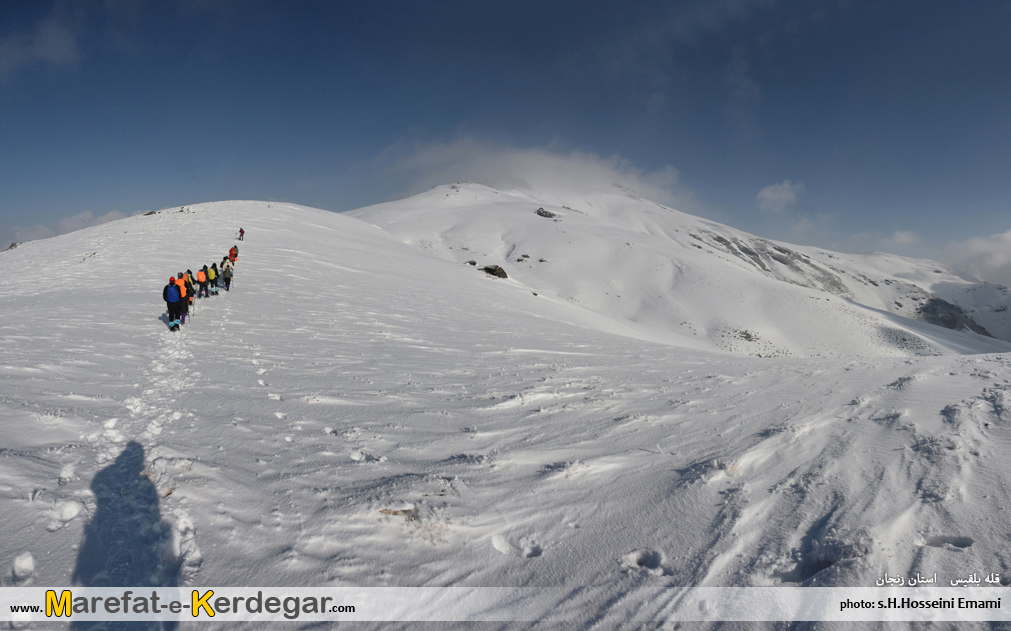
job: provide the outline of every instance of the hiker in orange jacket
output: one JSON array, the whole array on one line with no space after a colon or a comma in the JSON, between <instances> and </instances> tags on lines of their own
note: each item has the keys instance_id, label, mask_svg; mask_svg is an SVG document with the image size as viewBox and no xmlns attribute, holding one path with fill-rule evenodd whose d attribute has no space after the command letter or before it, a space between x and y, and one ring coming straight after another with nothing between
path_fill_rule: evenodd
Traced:
<instances>
[{"instance_id":1,"label":"hiker in orange jacket","mask_svg":"<svg viewBox=\"0 0 1011 631\"><path fill-rule=\"evenodd\" d=\"M196 275L199 286L197 297L208 297L208 285L207 268L205 265L202 269L198 270L197 275Z\"/></svg>"},{"instance_id":2,"label":"hiker in orange jacket","mask_svg":"<svg viewBox=\"0 0 1011 631\"><path fill-rule=\"evenodd\" d=\"M181 271L176 278L175 283L179 288L181 298L180 301L180 324L185 324L189 309L189 301L188 297L187 284L183 273Z\"/></svg>"}]
</instances>

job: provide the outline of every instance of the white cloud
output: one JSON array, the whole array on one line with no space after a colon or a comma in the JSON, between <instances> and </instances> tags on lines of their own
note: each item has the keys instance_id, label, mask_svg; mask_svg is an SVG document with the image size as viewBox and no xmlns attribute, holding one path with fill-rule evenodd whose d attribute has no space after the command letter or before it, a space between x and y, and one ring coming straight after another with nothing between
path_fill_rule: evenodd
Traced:
<instances>
[{"instance_id":1,"label":"white cloud","mask_svg":"<svg viewBox=\"0 0 1011 631\"><path fill-rule=\"evenodd\" d=\"M114 210L96 218L89 210L60 220L57 224L59 230L59 234L64 234L85 228L110 222L119 219L125 218L127 215L120 211Z\"/></svg>"},{"instance_id":2,"label":"white cloud","mask_svg":"<svg viewBox=\"0 0 1011 631\"><path fill-rule=\"evenodd\" d=\"M1011 229L1009 231L987 237L976 237L960 242L955 242L948 245L947 250L947 258L955 266L981 279L1007 286L1011 286Z\"/></svg>"},{"instance_id":3,"label":"white cloud","mask_svg":"<svg viewBox=\"0 0 1011 631\"><path fill-rule=\"evenodd\" d=\"M804 192L804 185L800 183L794 184L788 179L780 183L767 186L759 191L756 197L757 204L762 212L778 215L784 214L788 209L796 204L799 198Z\"/></svg>"},{"instance_id":4,"label":"white cloud","mask_svg":"<svg viewBox=\"0 0 1011 631\"><path fill-rule=\"evenodd\" d=\"M127 217L125 212L114 210L97 217L89 211L82 212L62 219L56 222L55 228L40 224L28 226L15 226L11 230L17 243L24 242L52 237L99 225ZM146 211L135 211L133 215L140 214Z\"/></svg>"},{"instance_id":5,"label":"white cloud","mask_svg":"<svg viewBox=\"0 0 1011 631\"><path fill-rule=\"evenodd\" d=\"M30 226L16 226L11 229L14 236L15 241L19 243L56 236L56 232L45 226L39 224Z\"/></svg>"},{"instance_id":6,"label":"white cloud","mask_svg":"<svg viewBox=\"0 0 1011 631\"><path fill-rule=\"evenodd\" d=\"M654 171L644 171L620 156L602 157L596 154L577 151L563 153L547 148L520 148L483 142L470 136L450 142L416 146L407 151L407 155L396 160L394 168L413 176L413 182L406 193L411 194L443 184L459 181L470 181L501 189L533 190L546 195L565 195L611 191L618 187L633 191L642 197L683 210L695 209L699 205L694 195L679 184L678 173L674 166L667 165ZM395 150L403 153L403 147Z\"/></svg>"},{"instance_id":7,"label":"white cloud","mask_svg":"<svg viewBox=\"0 0 1011 631\"><path fill-rule=\"evenodd\" d=\"M911 231L895 231L890 239L897 245L904 246L914 245L920 243L921 239L917 234Z\"/></svg>"},{"instance_id":8,"label":"white cloud","mask_svg":"<svg viewBox=\"0 0 1011 631\"><path fill-rule=\"evenodd\" d=\"M883 252L916 258L940 259L939 254L936 247L923 241L922 237L914 231L906 230L898 230L889 234L876 231L865 231L830 240L822 245L826 248L846 252L862 253L877 252Z\"/></svg>"},{"instance_id":9,"label":"white cloud","mask_svg":"<svg viewBox=\"0 0 1011 631\"><path fill-rule=\"evenodd\" d=\"M49 63L55 65L64 65L76 62L80 56L76 37L71 18L61 5L57 4L49 15L41 20L30 33L11 33L0 37L0 77L10 74L24 66L39 62Z\"/></svg>"}]
</instances>

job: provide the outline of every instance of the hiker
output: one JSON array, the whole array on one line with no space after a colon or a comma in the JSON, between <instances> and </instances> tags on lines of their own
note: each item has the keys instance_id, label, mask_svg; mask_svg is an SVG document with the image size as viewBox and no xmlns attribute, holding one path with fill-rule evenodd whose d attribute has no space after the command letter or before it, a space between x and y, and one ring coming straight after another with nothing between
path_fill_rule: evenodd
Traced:
<instances>
[{"instance_id":1,"label":"hiker","mask_svg":"<svg viewBox=\"0 0 1011 631\"><path fill-rule=\"evenodd\" d=\"M233 273L231 265L229 261L228 264L222 266L222 276L224 283L224 287L226 291L229 291Z\"/></svg>"},{"instance_id":2,"label":"hiker","mask_svg":"<svg viewBox=\"0 0 1011 631\"><path fill-rule=\"evenodd\" d=\"M195 287L195 280L192 271L188 269L185 275L185 284L187 292L187 313L189 316L190 308L194 303L196 290Z\"/></svg>"},{"instance_id":3,"label":"hiker","mask_svg":"<svg viewBox=\"0 0 1011 631\"><path fill-rule=\"evenodd\" d=\"M218 271L216 263L212 263L210 268L207 272L208 282L209 282L211 295L218 295Z\"/></svg>"},{"instance_id":4,"label":"hiker","mask_svg":"<svg viewBox=\"0 0 1011 631\"><path fill-rule=\"evenodd\" d=\"M186 282L184 274L181 271L177 276L175 283L179 288L181 297L180 304L180 324L185 324L189 309L189 302Z\"/></svg>"},{"instance_id":5,"label":"hiker","mask_svg":"<svg viewBox=\"0 0 1011 631\"><path fill-rule=\"evenodd\" d=\"M220 267L220 272L225 284L226 291L229 291L232 278L234 274L234 266L227 256L223 258Z\"/></svg>"},{"instance_id":6,"label":"hiker","mask_svg":"<svg viewBox=\"0 0 1011 631\"><path fill-rule=\"evenodd\" d=\"M201 269L197 271L197 279L199 286L197 297L208 297L207 289L208 290L207 268L206 265Z\"/></svg>"},{"instance_id":7,"label":"hiker","mask_svg":"<svg viewBox=\"0 0 1011 631\"><path fill-rule=\"evenodd\" d=\"M238 240L242 241L244 236L244 230L240 227Z\"/></svg>"},{"instance_id":8,"label":"hiker","mask_svg":"<svg viewBox=\"0 0 1011 631\"><path fill-rule=\"evenodd\" d=\"M238 254L238 250L237 246L233 246L229 251L228 255L228 259L234 264L236 262Z\"/></svg>"},{"instance_id":9,"label":"hiker","mask_svg":"<svg viewBox=\"0 0 1011 631\"><path fill-rule=\"evenodd\" d=\"M182 297L178 286L175 277L170 277L168 284L163 288L163 299L166 303L168 312L169 328L170 331L178 331L180 327L180 312Z\"/></svg>"}]
</instances>

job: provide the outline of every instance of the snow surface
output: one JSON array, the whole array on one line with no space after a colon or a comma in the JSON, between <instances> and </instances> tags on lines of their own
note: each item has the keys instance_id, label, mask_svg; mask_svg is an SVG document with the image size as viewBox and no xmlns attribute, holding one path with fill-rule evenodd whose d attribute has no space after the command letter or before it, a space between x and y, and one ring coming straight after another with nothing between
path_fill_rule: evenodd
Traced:
<instances>
[{"instance_id":1,"label":"snow surface","mask_svg":"<svg viewBox=\"0 0 1011 631\"><path fill-rule=\"evenodd\" d=\"M1011 473L1004 459L1011 445L1011 362L1006 341L931 326L869 303L882 293L852 278L888 276L921 287L934 277L910 259L839 257L825 276L828 253L797 248L814 262L754 272L756 266L713 245L742 233L622 194L567 203L465 184L348 215L267 202L220 202L134 217L0 252L0 530L4 585L135 584L552 587L534 606L543 617L562 617L581 629L600 622L648 617L666 602L636 595L659 586L871 586L882 573L937 573L941 581L975 572L1011 573L1006 512L1011 504ZM233 291L198 301L195 314L179 333L167 331L160 291L170 275L219 260L244 226ZM1000 293L943 271L949 297ZM97 564L94 549L123 535L132 555ZM463 262L502 264L511 278L498 280ZM978 300L976 307L998 322L1001 304ZM535 215L541 206L559 217Z\"/></svg>"}]
</instances>

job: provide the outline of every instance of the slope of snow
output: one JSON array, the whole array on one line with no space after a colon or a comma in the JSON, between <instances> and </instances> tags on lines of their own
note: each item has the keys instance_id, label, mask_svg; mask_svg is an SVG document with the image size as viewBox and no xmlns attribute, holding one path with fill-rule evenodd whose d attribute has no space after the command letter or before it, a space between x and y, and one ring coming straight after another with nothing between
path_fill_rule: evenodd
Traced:
<instances>
[{"instance_id":1,"label":"slope of snow","mask_svg":"<svg viewBox=\"0 0 1011 631\"><path fill-rule=\"evenodd\" d=\"M565 299L603 314L703 340L727 350L761 356L899 356L1010 350L1009 343L961 331L955 333L924 325L916 308L931 299L930 290L944 286L943 296L989 315L982 319L1006 340L1011 340L1010 320L1005 319L1009 296L982 290L983 286L937 270L938 263L882 256L855 257L772 242L638 198L623 189L564 204L558 197L518 191L499 191L475 184L457 184L438 188L411 198L354 211L350 215L363 219L444 260L501 265L511 276L537 292ZM977 297L966 304L963 293ZM992 308L980 299L995 300Z\"/></svg>"},{"instance_id":2,"label":"slope of snow","mask_svg":"<svg viewBox=\"0 0 1011 631\"><path fill-rule=\"evenodd\" d=\"M4 438L0 468L0 562L6 564L5 584L54 585L124 581L212 585L509 586L551 587L532 606L535 617L560 617L583 629L601 621L649 618L668 604L656 588L683 585L872 585L882 572L938 574L942 581L971 572L1009 572L1003 516L1011 503L1011 473L1003 463L1010 445L1011 363L1006 355L761 359L705 349L722 318L794 352L896 352L881 341L848 342L841 332L819 341L812 313L853 333L861 320L904 331L934 350L980 351L970 333L930 333L927 326L800 286L782 293L778 279L738 280L732 259L686 287L677 283L705 267L690 244L673 264L645 246L670 240L657 224L584 227L604 235L629 234L607 251L604 239L566 243L584 215L572 209L557 223L524 210L538 222L531 231L509 220L487 241L464 219L477 208L460 199L455 231L434 230L414 243L442 255L435 258L356 218L296 206L250 202L213 203L118 221L0 253L0 430ZM221 259L240 224L245 228L233 292L198 302L195 315L179 334L166 331L160 292L170 274ZM697 337L620 322L618 293L641 301L627 314L653 326L669 303L651 307L644 298L657 286L685 289L677 318L699 329ZM659 266L656 275L619 277L612 288L593 294L594 274L623 259ZM111 522L133 534L133 564L97 563L93 550L123 534ZM458 261L473 256L506 264L526 252L534 262L508 265L514 279L494 279ZM730 279L736 294L704 306L716 278ZM605 316L563 299L595 296ZM807 306L788 326L775 322L775 312ZM533 275L538 265L561 273Z\"/></svg>"}]
</instances>

